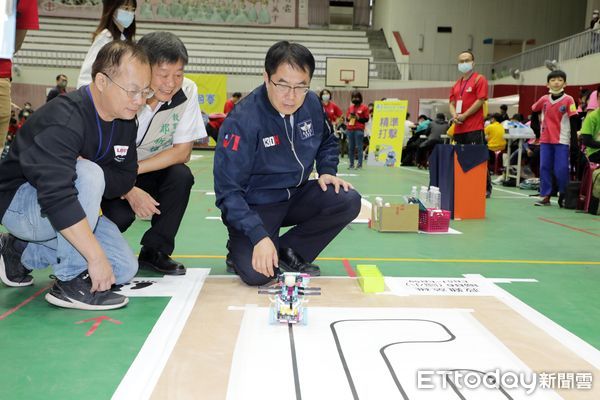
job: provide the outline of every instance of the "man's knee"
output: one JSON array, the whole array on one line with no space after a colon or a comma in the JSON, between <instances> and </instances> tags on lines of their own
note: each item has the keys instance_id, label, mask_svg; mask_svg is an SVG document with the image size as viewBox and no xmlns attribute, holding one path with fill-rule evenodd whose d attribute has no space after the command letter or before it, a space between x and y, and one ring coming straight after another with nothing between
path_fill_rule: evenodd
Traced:
<instances>
[{"instance_id":1,"label":"man's knee","mask_svg":"<svg viewBox=\"0 0 600 400\"><path fill-rule=\"evenodd\" d=\"M190 168L183 164L178 164L172 166L169 171L168 178L171 184L185 192L189 192L194 183L194 178Z\"/></svg>"},{"instance_id":2,"label":"man's knee","mask_svg":"<svg viewBox=\"0 0 600 400\"><path fill-rule=\"evenodd\" d=\"M124 212L116 213L106 212L106 216L117 226L120 232L125 232L132 224L135 220L135 215L133 211L129 213Z\"/></svg>"},{"instance_id":3,"label":"man's knee","mask_svg":"<svg viewBox=\"0 0 600 400\"><path fill-rule=\"evenodd\" d=\"M253 270L249 273L238 272L240 277L243 282L250 286L262 286L267 284L273 280L273 277L267 277L257 272Z\"/></svg>"},{"instance_id":4,"label":"man's knee","mask_svg":"<svg viewBox=\"0 0 600 400\"><path fill-rule=\"evenodd\" d=\"M95 163L88 160L78 160L76 164L76 172L77 174L76 185L79 189L80 195L89 195L100 198L103 195L105 187L105 181L103 169Z\"/></svg>"}]
</instances>

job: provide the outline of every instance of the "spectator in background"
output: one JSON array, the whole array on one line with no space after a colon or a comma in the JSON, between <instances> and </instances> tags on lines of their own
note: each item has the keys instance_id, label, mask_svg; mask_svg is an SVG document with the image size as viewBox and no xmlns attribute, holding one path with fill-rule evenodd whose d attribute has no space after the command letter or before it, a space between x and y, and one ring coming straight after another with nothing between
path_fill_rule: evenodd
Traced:
<instances>
[{"instance_id":1,"label":"spectator in background","mask_svg":"<svg viewBox=\"0 0 600 400\"><path fill-rule=\"evenodd\" d=\"M25 120L35 111L32 107L31 103L29 102L25 102L23 106L20 110L18 116L18 118L21 123Z\"/></svg>"},{"instance_id":2,"label":"spectator in background","mask_svg":"<svg viewBox=\"0 0 600 400\"><path fill-rule=\"evenodd\" d=\"M342 122L343 111L341 109L337 104L332 101L332 94L328 89L324 89L318 94L328 119L331 125L334 130L338 124Z\"/></svg>"},{"instance_id":3,"label":"spectator in background","mask_svg":"<svg viewBox=\"0 0 600 400\"><path fill-rule=\"evenodd\" d=\"M600 28L599 23L600 25L600 15L599 10L593 10L592 17L592 18L589 24L589 29L594 30Z\"/></svg>"},{"instance_id":4,"label":"spectator in background","mask_svg":"<svg viewBox=\"0 0 600 400\"><path fill-rule=\"evenodd\" d=\"M436 119L430 122L428 131L429 131L426 139L420 143L417 152L417 166L420 168L426 168L428 165L428 161L427 157L433 150L436 145L443 143L442 135L445 135L449 127L448 123L444 114L442 113L436 113Z\"/></svg>"},{"instance_id":5,"label":"spectator in background","mask_svg":"<svg viewBox=\"0 0 600 400\"><path fill-rule=\"evenodd\" d=\"M408 141L411 137L413 131L416 127L415 123L410 120L410 113L407 112L404 127L403 148L405 147Z\"/></svg>"},{"instance_id":6,"label":"spectator in background","mask_svg":"<svg viewBox=\"0 0 600 400\"><path fill-rule=\"evenodd\" d=\"M582 143L586 148L586 156L590 162L600 163L600 109L597 109L588 113L583 123L580 133Z\"/></svg>"},{"instance_id":7,"label":"spectator in background","mask_svg":"<svg viewBox=\"0 0 600 400\"><path fill-rule=\"evenodd\" d=\"M508 106L504 104L503 103L500 107L500 113L496 115L499 117L499 120L495 120L500 123L501 123L510 119L509 118L507 111L508 111Z\"/></svg>"},{"instance_id":8,"label":"spectator in background","mask_svg":"<svg viewBox=\"0 0 600 400\"><path fill-rule=\"evenodd\" d=\"M573 98L564 92L567 80L566 72L560 70L556 70L549 73L547 77L547 85L550 93L541 97L532 107L532 113L541 115L542 119L540 123L540 193L541 199L534 204L538 206L549 206L554 177L557 181L559 193L558 204L562 208L569 179L569 150L570 146L576 147L576 131L577 119L576 106ZM532 123L532 128L537 131L537 126Z\"/></svg>"},{"instance_id":9,"label":"spectator in background","mask_svg":"<svg viewBox=\"0 0 600 400\"><path fill-rule=\"evenodd\" d=\"M489 157L490 165L493 165L495 161L495 151L504 151L506 148L506 141L504 138L504 134L505 130L501 123L502 117L501 113L496 113L492 115L490 124L484 129L488 149L489 153Z\"/></svg>"},{"instance_id":10,"label":"spectator in background","mask_svg":"<svg viewBox=\"0 0 600 400\"><path fill-rule=\"evenodd\" d=\"M223 114L228 114L234 107L239 101L243 95L239 92L234 92L231 98L226 101L224 105L224 109Z\"/></svg>"},{"instance_id":11,"label":"spectator in background","mask_svg":"<svg viewBox=\"0 0 600 400\"><path fill-rule=\"evenodd\" d=\"M137 0L104 0L102 13L99 24L96 30L92 35L93 42L85 58L81 68L77 83L77 88L87 85L91 82L91 72L92 66L100 49L106 44L114 40L124 40L133 41L136 30L135 13L137 6Z\"/></svg>"},{"instance_id":12,"label":"spectator in background","mask_svg":"<svg viewBox=\"0 0 600 400\"><path fill-rule=\"evenodd\" d=\"M0 154L3 148L10 121L11 109L11 88L12 66L12 58L0 58ZM8 2L6 3L16 5L16 26L14 50L15 53L20 49L28 30L39 30L38 8L37 1L33 0L21 0L17 2ZM5 29L1 25L0 29Z\"/></svg>"},{"instance_id":13,"label":"spectator in background","mask_svg":"<svg viewBox=\"0 0 600 400\"><path fill-rule=\"evenodd\" d=\"M56 78L56 86L52 89L49 92L46 99L46 102L48 102L59 95L63 95L67 93L66 88L68 84L68 80L67 76L63 74L59 74Z\"/></svg>"},{"instance_id":14,"label":"spectator in background","mask_svg":"<svg viewBox=\"0 0 600 400\"><path fill-rule=\"evenodd\" d=\"M600 13L597 9L592 12L592 18L590 22L589 29L591 30L592 40L592 48L590 53L595 53L600 51Z\"/></svg>"},{"instance_id":15,"label":"spectator in background","mask_svg":"<svg viewBox=\"0 0 600 400\"><path fill-rule=\"evenodd\" d=\"M369 119L369 114L368 107L363 102L363 98L361 92L354 90L351 95L351 100L352 104L349 107L346 114L347 126L346 132L348 139L349 165L349 170L354 168L355 149L357 149L357 169L361 169L363 161L363 144L365 124Z\"/></svg>"}]
</instances>

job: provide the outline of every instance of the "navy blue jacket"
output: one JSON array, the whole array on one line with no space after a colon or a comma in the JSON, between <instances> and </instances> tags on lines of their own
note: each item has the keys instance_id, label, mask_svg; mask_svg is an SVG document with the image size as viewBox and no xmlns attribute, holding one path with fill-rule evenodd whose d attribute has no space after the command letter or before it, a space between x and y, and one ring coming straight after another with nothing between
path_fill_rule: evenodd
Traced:
<instances>
[{"instance_id":1,"label":"navy blue jacket","mask_svg":"<svg viewBox=\"0 0 600 400\"><path fill-rule=\"evenodd\" d=\"M286 127L283 116L270 104L264 83L239 102L221 126L214 161L214 185L216 196L216 206L220 208L225 223L237 230L241 231L255 244L268 235L262 221L256 212L250 209L249 205L262 205L287 201L294 195L298 188L308 180L315 164L318 173L336 175L337 171L339 149L337 140L330 130L320 100L314 92L307 93L304 103L293 115L293 126Z\"/></svg>"}]
</instances>

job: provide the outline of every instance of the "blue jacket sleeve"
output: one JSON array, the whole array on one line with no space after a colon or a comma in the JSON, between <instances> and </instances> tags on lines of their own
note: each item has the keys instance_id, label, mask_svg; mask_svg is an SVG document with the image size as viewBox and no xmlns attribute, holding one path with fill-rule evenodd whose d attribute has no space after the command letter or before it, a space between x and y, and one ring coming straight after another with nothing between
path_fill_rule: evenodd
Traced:
<instances>
[{"instance_id":1,"label":"blue jacket sleeve","mask_svg":"<svg viewBox=\"0 0 600 400\"><path fill-rule=\"evenodd\" d=\"M337 168L339 161L339 143L330 126L327 122L327 118L324 118L323 137L316 156L316 169L319 175L328 174L335 176L337 173Z\"/></svg>"},{"instance_id":2,"label":"blue jacket sleeve","mask_svg":"<svg viewBox=\"0 0 600 400\"><path fill-rule=\"evenodd\" d=\"M213 173L216 198L216 205L221 211L226 224L244 233L254 245L268 235L260 216L250 208L244 197L251 174L255 150L257 145L258 133L249 128L242 128L243 124L237 121L234 116L229 116L221 126L215 152Z\"/></svg>"}]
</instances>

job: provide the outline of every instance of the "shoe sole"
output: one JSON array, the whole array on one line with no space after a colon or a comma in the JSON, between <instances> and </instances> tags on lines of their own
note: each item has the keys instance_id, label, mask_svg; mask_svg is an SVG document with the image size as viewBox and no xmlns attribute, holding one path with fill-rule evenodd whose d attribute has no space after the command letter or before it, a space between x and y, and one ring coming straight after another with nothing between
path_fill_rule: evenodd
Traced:
<instances>
[{"instance_id":1,"label":"shoe sole","mask_svg":"<svg viewBox=\"0 0 600 400\"><path fill-rule=\"evenodd\" d=\"M140 261L138 260L139 265L144 268L147 269L167 275L175 275L177 276L186 274L186 269L179 270L173 271L169 271L161 270L157 268L152 264L144 261Z\"/></svg>"},{"instance_id":2,"label":"shoe sole","mask_svg":"<svg viewBox=\"0 0 600 400\"><path fill-rule=\"evenodd\" d=\"M92 305L84 303L74 300L65 300L55 296L51 293L47 293L45 296L45 300L49 303L54 305L58 307L65 308L85 310L92 311L99 311L116 309L121 308L127 305L129 299L126 297L124 297L124 302L118 304L106 305Z\"/></svg>"},{"instance_id":3,"label":"shoe sole","mask_svg":"<svg viewBox=\"0 0 600 400\"><path fill-rule=\"evenodd\" d=\"M27 282L14 282L10 280L6 274L6 268L3 257L0 256L0 280L6 285L10 287L22 287L29 286L33 285L33 278Z\"/></svg>"}]
</instances>

